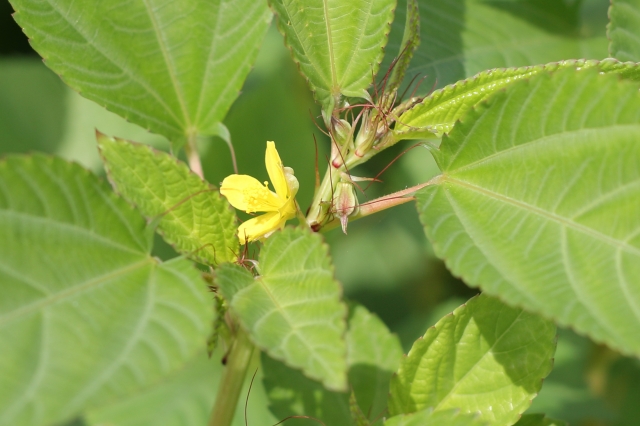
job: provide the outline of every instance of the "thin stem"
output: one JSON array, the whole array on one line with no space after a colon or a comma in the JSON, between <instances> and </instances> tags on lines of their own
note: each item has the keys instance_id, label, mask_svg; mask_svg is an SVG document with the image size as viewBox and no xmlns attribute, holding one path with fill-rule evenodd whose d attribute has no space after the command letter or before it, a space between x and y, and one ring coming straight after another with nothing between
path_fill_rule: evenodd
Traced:
<instances>
[{"instance_id":1,"label":"thin stem","mask_svg":"<svg viewBox=\"0 0 640 426\"><path fill-rule=\"evenodd\" d=\"M209 426L230 426L232 422L243 386L245 378L255 347L250 341L246 332L240 327L236 335L236 339L228 356L228 361L224 371L222 379L219 385L217 396L209 421Z\"/></svg>"},{"instance_id":2,"label":"thin stem","mask_svg":"<svg viewBox=\"0 0 640 426\"><path fill-rule=\"evenodd\" d=\"M197 136L195 134L191 134L188 138L187 142L185 146L185 152L187 156L189 166L191 170L199 176L204 179L204 176L201 161L197 150L196 141Z\"/></svg>"}]
</instances>

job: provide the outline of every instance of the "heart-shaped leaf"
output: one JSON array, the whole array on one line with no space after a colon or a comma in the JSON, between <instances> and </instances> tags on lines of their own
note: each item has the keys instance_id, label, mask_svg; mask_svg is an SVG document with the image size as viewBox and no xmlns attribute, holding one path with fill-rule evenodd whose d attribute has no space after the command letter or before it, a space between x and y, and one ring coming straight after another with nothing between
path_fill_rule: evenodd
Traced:
<instances>
[{"instance_id":1,"label":"heart-shaped leaf","mask_svg":"<svg viewBox=\"0 0 640 426\"><path fill-rule=\"evenodd\" d=\"M626 353L640 355L640 202L640 98L637 83L622 81L614 75L600 75L596 72L565 70L551 75L543 74L518 84L467 116L444 138L436 156L443 174L417 195L422 222L438 256L444 258L450 270L470 284L515 305L543 314Z\"/></svg>"},{"instance_id":2,"label":"heart-shaped leaf","mask_svg":"<svg viewBox=\"0 0 640 426\"><path fill-rule=\"evenodd\" d=\"M0 162L0 277L3 295L0 299L0 372L0 424L28 426L56 424L84 410L128 395L181 368L196 352L202 350L209 330L213 311L206 285L193 265L182 259L161 263L150 255L151 247L143 218L121 199L117 198L107 185L79 166L43 156L10 157Z\"/></svg>"},{"instance_id":3,"label":"heart-shaped leaf","mask_svg":"<svg viewBox=\"0 0 640 426\"><path fill-rule=\"evenodd\" d=\"M163 135L176 142L202 134L218 134L220 122L237 96L257 54L258 48L270 23L271 15L265 2L250 0L184 0L173 2L158 0L132 0L121 3L91 0L54 0L43 2L24 0L11 0L17 21L24 29L36 51L45 59L47 65L62 77L64 81L84 96L135 123Z\"/></svg>"}]
</instances>

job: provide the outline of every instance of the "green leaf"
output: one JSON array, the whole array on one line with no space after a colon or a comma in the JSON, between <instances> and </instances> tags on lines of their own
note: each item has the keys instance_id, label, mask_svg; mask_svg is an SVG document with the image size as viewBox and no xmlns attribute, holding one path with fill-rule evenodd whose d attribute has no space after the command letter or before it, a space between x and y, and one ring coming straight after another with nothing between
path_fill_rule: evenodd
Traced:
<instances>
[{"instance_id":1,"label":"green leaf","mask_svg":"<svg viewBox=\"0 0 640 426\"><path fill-rule=\"evenodd\" d=\"M389 411L391 415L412 413L430 407L436 411L457 408L464 412L479 413L481 419L495 426L513 424L530 405L542 385L542 380L552 369L552 359L555 349L555 327L553 323L519 309L510 307L495 299L482 294L475 297L443 318L433 327L428 330L422 339L416 341L391 382L391 393Z\"/></svg>"},{"instance_id":2,"label":"green leaf","mask_svg":"<svg viewBox=\"0 0 640 426\"><path fill-rule=\"evenodd\" d=\"M92 410L85 414L86 426L200 426L207 425L216 396L219 390L224 367L220 361L222 354L218 351L211 357L200 351L185 368L156 385L118 403ZM237 405L232 426L245 426L245 397L248 397L247 425L274 425L278 420L269 413L264 389L260 385L260 370L249 392L250 374L241 392L242 400ZM253 373L258 365L248 368Z\"/></svg>"},{"instance_id":3,"label":"green leaf","mask_svg":"<svg viewBox=\"0 0 640 426\"><path fill-rule=\"evenodd\" d=\"M115 197L108 186L79 166L43 156L9 157L0 162L0 277L3 296L0 300L0 341L7 342L0 354L0 424L25 425L49 425L68 419L84 409L126 396L176 370L202 348L209 330L213 312L205 284L194 267L184 259L161 263L151 256L144 220L122 200Z\"/></svg>"},{"instance_id":4,"label":"green leaf","mask_svg":"<svg viewBox=\"0 0 640 426\"><path fill-rule=\"evenodd\" d=\"M640 327L640 223L640 101L637 84L621 81L615 76L569 70L551 75L543 74L514 86L504 94L493 98L489 105L471 113L443 139L437 158L443 174L417 195L422 222L438 256L445 259L449 269L471 286L477 286L509 303L540 313L591 337L627 353L640 354L638 331Z\"/></svg>"},{"instance_id":5,"label":"green leaf","mask_svg":"<svg viewBox=\"0 0 640 426\"><path fill-rule=\"evenodd\" d=\"M419 9L417 0L407 0L406 11L406 19L404 32L397 57L397 61L394 65L390 75L386 89L387 93L398 89L405 77L406 71L409 66L414 53L420 43L420 22Z\"/></svg>"},{"instance_id":6,"label":"green leaf","mask_svg":"<svg viewBox=\"0 0 640 426\"><path fill-rule=\"evenodd\" d=\"M62 77L65 82L88 98L133 122L176 141L200 134L215 134L218 125L237 96L257 54L258 49L272 16L265 3L253 0L211 1L186 0L168 3L156 0L138 0L116 4L92 0L54 0L48 1L10 0L16 12L14 16L29 37L33 47L45 60L47 65Z\"/></svg>"},{"instance_id":7,"label":"green leaf","mask_svg":"<svg viewBox=\"0 0 640 426\"><path fill-rule=\"evenodd\" d=\"M522 417L514 426L568 426L566 422L551 419L547 417L543 414L527 414Z\"/></svg>"},{"instance_id":8,"label":"green leaf","mask_svg":"<svg viewBox=\"0 0 640 426\"><path fill-rule=\"evenodd\" d=\"M433 411L433 409L427 409L411 414L402 414L391 418L384 423L384 426L487 426L489 425L478 418L478 416L462 413L457 410L453 410Z\"/></svg>"},{"instance_id":9,"label":"green leaf","mask_svg":"<svg viewBox=\"0 0 640 426\"><path fill-rule=\"evenodd\" d=\"M233 260L238 250L235 215L228 203L219 193L217 189L190 171L186 165L170 155L153 149L147 146L109 137L98 133L97 137L100 149L109 178L119 193L138 208L144 216L151 220L159 220L158 229L168 243L172 244L176 250L210 265Z\"/></svg>"},{"instance_id":10,"label":"green leaf","mask_svg":"<svg viewBox=\"0 0 640 426\"><path fill-rule=\"evenodd\" d=\"M449 132L457 120L461 119L469 110L495 93L502 90L520 80L529 78L539 73L554 71L565 68L582 69L597 68L600 72L615 73L626 79L640 81L640 65L632 62L623 63L613 59L606 59L602 61L590 60L571 60L528 67L486 70L469 79L458 82L435 91L424 99L424 101L410 109L399 118L395 131L401 139L421 139L439 137Z\"/></svg>"},{"instance_id":11,"label":"green leaf","mask_svg":"<svg viewBox=\"0 0 640 426\"><path fill-rule=\"evenodd\" d=\"M611 56L621 60L630 61L640 61L640 0L612 0L609 12L610 22L607 28L610 41L609 48L609 52Z\"/></svg>"},{"instance_id":12,"label":"green leaf","mask_svg":"<svg viewBox=\"0 0 640 426\"><path fill-rule=\"evenodd\" d=\"M292 52L293 57L308 80L316 98L329 113L340 95L355 97L368 97L365 90L372 82L383 56L383 50L386 43L395 6L395 0L354 0L347 2L339 0L271 0L271 4L278 17L278 26Z\"/></svg>"},{"instance_id":13,"label":"green leaf","mask_svg":"<svg viewBox=\"0 0 640 426\"><path fill-rule=\"evenodd\" d=\"M596 22L588 22L579 8L586 8L591 1L573 2L572 6L557 0L534 0L511 2L468 0L418 0L420 19L420 45L407 71L407 77L425 78L416 93L422 96L433 90L472 76L487 69L520 67L542 64L574 58L601 59L607 56L607 38L604 30L607 20L605 9ZM405 0L399 0L387 50L394 53L398 51L403 36L405 16ZM391 58L384 58L383 67L391 62Z\"/></svg>"},{"instance_id":14,"label":"green leaf","mask_svg":"<svg viewBox=\"0 0 640 426\"><path fill-rule=\"evenodd\" d=\"M365 414L367 419L372 424L381 424L377 421L386 410L390 378L399 366L402 355L402 351L398 338L390 333L382 321L359 305L351 305L348 324L349 329L346 336L348 352L347 356L349 385L360 412ZM287 367L280 362L263 355L263 368L265 372L265 383L271 403L271 410L279 419L293 414L312 416L332 426L353 426L352 411L353 407L348 394L328 391L319 383L303 376L300 372Z\"/></svg>"},{"instance_id":15,"label":"green leaf","mask_svg":"<svg viewBox=\"0 0 640 426\"><path fill-rule=\"evenodd\" d=\"M143 392L112 405L90 411L85 417L88 425L136 426L151 426L155 425L172 426L200 426L207 423L216 392L215 385L222 373L221 363L216 359L210 359L201 352L185 369L170 377L166 381Z\"/></svg>"},{"instance_id":16,"label":"green leaf","mask_svg":"<svg viewBox=\"0 0 640 426\"><path fill-rule=\"evenodd\" d=\"M330 390L346 391L346 346L343 336L346 329L345 319L347 311L341 300L341 289L339 283L335 281L327 247L320 236L307 230L288 228L269 237L261 251L257 268L259 273L256 277L238 265L222 265L217 272L217 282L224 297L229 301L230 309L236 314L256 345L273 357L295 368L300 368L307 376L320 381Z\"/></svg>"}]
</instances>

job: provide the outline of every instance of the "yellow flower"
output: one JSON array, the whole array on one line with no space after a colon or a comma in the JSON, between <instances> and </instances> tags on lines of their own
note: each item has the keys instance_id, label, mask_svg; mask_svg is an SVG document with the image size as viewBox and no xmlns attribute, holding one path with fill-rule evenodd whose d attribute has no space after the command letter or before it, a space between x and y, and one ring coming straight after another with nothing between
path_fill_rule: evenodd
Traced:
<instances>
[{"instance_id":1,"label":"yellow flower","mask_svg":"<svg viewBox=\"0 0 640 426\"><path fill-rule=\"evenodd\" d=\"M295 198L298 188L298 182L291 168L283 166L274 142L267 142L267 147L265 157L266 168L270 179L275 189L275 193L268 188L268 182L261 183L256 179L247 175L230 175L223 180L220 189L220 193L225 196L232 206L247 213L262 212L266 213L244 222L238 227L238 238L242 244L264 237L268 237L274 230L283 228L286 221L296 216L297 209Z\"/></svg>"}]
</instances>

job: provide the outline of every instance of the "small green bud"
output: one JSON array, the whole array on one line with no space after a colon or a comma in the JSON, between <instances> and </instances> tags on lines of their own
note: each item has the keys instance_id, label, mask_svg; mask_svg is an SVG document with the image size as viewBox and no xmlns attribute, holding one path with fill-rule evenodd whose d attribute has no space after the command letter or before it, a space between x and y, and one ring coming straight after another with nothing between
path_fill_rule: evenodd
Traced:
<instances>
[{"instance_id":1,"label":"small green bud","mask_svg":"<svg viewBox=\"0 0 640 426\"><path fill-rule=\"evenodd\" d=\"M341 147L348 143L352 147L353 137L351 124L347 121L343 119L338 119L332 118L333 133L332 133L336 143Z\"/></svg>"},{"instance_id":2,"label":"small green bud","mask_svg":"<svg viewBox=\"0 0 640 426\"><path fill-rule=\"evenodd\" d=\"M348 182L339 182L334 192L335 214L340 220L343 232L347 234L348 217L358 212L359 206L354 186Z\"/></svg>"},{"instance_id":3,"label":"small green bud","mask_svg":"<svg viewBox=\"0 0 640 426\"><path fill-rule=\"evenodd\" d=\"M371 122L369 113L365 112L363 115L363 120L359 131L355 141L355 147L356 149L355 154L360 157L364 156L372 147L376 136L376 125Z\"/></svg>"}]
</instances>

